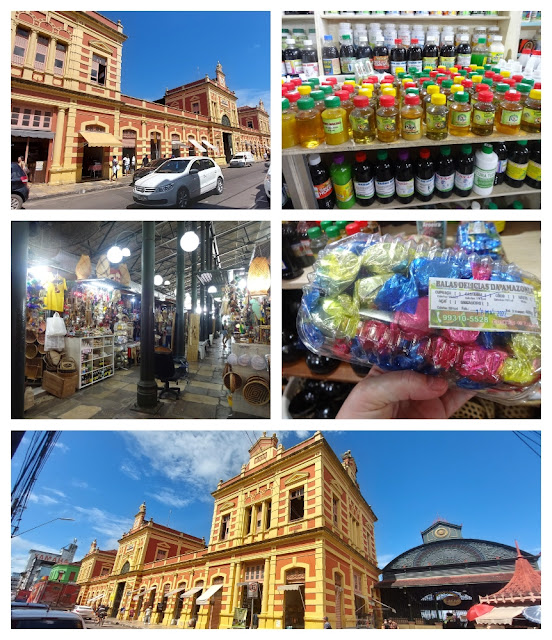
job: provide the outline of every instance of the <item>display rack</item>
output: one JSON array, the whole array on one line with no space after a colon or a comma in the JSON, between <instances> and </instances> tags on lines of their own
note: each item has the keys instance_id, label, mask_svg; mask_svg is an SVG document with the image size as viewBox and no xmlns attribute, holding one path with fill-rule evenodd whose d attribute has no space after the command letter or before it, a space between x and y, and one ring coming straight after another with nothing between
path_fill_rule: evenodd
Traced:
<instances>
[{"instance_id":1,"label":"display rack","mask_svg":"<svg viewBox=\"0 0 552 640\"><path fill-rule=\"evenodd\" d=\"M489 136L477 136L470 133L465 136L448 136L445 140L435 141L423 136L420 140L408 141L401 138L393 143L383 143L377 140L364 144L357 144L352 140L340 145L328 145L324 143L312 149L296 146L282 151L282 170L292 203L296 209L308 209L319 210L312 186L307 160L308 155L314 153L321 154L364 150L393 149L427 147L439 147L444 145L481 144L488 142L509 142L517 140L541 140L541 134L522 131L518 135L504 134L496 132ZM503 12L496 16L441 16L371 15L362 14L346 15L328 15L322 12L314 12L314 20L319 61L322 60L321 42L323 34L332 34L337 41L339 35L338 22L357 22L428 23L435 21L446 24L448 22L471 24L475 25L479 22L499 25L505 48L505 58L511 57L511 51L517 52L522 12ZM435 196L430 202L422 202L415 199L407 205L401 204L396 200L386 206L376 202L369 207L354 206L353 208L365 211L379 209L397 209L482 199L485 198L472 192L469 197L452 196L447 199L442 199ZM524 194L540 195L540 191L530 187L512 188L504 184L494 188L491 198L514 197ZM289 18L309 18L309 16L287 16L283 15L283 24L300 21Z\"/></svg>"},{"instance_id":2,"label":"display rack","mask_svg":"<svg viewBox=\"0 0 552 640\"><path fill-rule=\"evenodd\" d=\"M75 360L77 365L78 377L78 390L101 381L106 378L113 376L114 372L114 344L113 335L99 335L101 336L77 337L67 337L65 350L67 355Z\"/></svg>"}]
</instances>

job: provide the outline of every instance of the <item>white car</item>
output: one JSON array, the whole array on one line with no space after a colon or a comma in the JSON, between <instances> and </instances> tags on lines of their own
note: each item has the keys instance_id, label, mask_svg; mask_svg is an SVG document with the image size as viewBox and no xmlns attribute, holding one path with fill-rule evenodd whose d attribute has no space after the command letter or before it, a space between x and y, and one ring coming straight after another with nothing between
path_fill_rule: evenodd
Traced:
<instances>
[{"instance_id":1,"label":"white car","mask_svg":"<svg viewBox=\"0 0 552 640\"><path fill-rule=\"evenodd\" d=\"M211 192L222 194L224 189L224 179L221 169L212 159L203 157L190 157L186 158L173 158L148 175L136 181L133 190L133 198L136 203L146 206L181 208L186 208L192 200Z\"/></svg>"},{"instance_id":2,"label":"white car","mask_svg":"<svg viewBox=\"0 0 552 640\"><path fill-rule=\"evenodd\" d=\"M78 614L85 619L93 620L96 616L94 610L91 606L83 605L74 605L72 611Z\"/></svg>"},{"instance_id":3,"label":"white car","mask_svg":"<svg viewBox=\"0 0 552 640\"><path fill-rule=\"evenodd\" d=\"M271 193L271 167L270 164L266 175L264 179L264 188L267 199L270 201Z\"/></svg>"},{"instance_id":4,"label":"white car","mask_svg":"<svg viewBox=\"0 0 552 640\"><path fill-rule=\"evenodd\" d=\"M241 152L234 155L230 161L229 166L232 167L242 167L251 166L255 162L255 158L251 152Z\"/></svg>"}]
</instances>

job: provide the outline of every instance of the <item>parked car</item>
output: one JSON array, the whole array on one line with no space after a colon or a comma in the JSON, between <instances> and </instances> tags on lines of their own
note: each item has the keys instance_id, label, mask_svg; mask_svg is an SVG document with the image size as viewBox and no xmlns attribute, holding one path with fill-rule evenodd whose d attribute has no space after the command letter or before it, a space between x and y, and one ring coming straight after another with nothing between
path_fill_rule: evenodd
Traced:
<instances>
[{"instance_id":1,"label":"parked car","mask_svg":"<svg viewBox=\"0 0 552 640\"><path fill-rule=\"evenodd\" d=\"M25 201L26 202L29 196L28 177L24 170L19 166L17 162L11 162L11 209L20 209Z\"/></svg>"},{"instance_id":2,"label":"parked car","mask_svg":"<svg viewBox=\"0 0 552 640\"><path fill-rule=\"evenodd\" d=\"M11 610L11 629L85 629L86 625L82 617L74 612L38 609L16 608Z\"/></svg>"},{"instance_id":3,"label":"parked car","mask_svg":"<svg viewBox=\"0 0 552 640\"><path fill-rule=\"evenodd\" d=\"M186 208L192 200L213 191L219 195L223 193L224 187L224 180L221 169L211 158L195 157L171 159L153 172L136 182L133 192L133 198L136 203L146 206L181 208Z\"/></svg>"},{"instance_id":4,"label":"parked car","mask_svg":"<svg viewBox=\"0 0 552 640\"><path fill-rule=\"evenodd\" d=\"M241 152L234 155L230 161L229 166L232 167L242 167L251 166L255 162L255 158L251 152Z\"/></svg>"},{"instance_id":5,"label":"parked car","mask_svg":"<svg viewBox=\"0 0 552 640\"><path fill-rule=\"evenodd\" d=\"M96 616L94 610L91 606L83 605L74 605L72 611L78 614L85 619L93 620Z\"/></svg>"},{"instance_id":6,"label":"parked car","mask_svg":"<svg viewBox=\"0 0 552 640\"><path fill-rule=\"evenodd\" d=\"M164 158L160 158L150 162L147 166L141 167L135 170L132 176L131 186L135 184L137 180L148 175L167 162L170 159Z\"/></svg>"},{"instance_id":7,"label":"parked car","mask_svg":"<svg viewBox=\"0 0 552 640\"><path fill-rule=\"evenodd\" d=\"M269 202L270 202L271 192L271 167L270 164L264 179L264 188L266 196Z\"/></svg>"},{"instance_id":8,"label":"parked car","mask_svg":"<svg viewBox=\"0 0 552 640\"><path fill-rule=\"evenodd\" d=\"M11 609L27 608L36 609L49 609L48 605L43 603L33 602L29 602L11 601Z\"/></svg>"}]
</instances>

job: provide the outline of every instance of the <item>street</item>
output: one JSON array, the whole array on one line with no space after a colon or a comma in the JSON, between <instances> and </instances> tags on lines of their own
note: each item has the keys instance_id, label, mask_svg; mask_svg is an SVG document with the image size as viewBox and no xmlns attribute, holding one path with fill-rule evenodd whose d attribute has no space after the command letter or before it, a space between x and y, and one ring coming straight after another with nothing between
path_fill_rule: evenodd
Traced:
<instances>
[{"instance_id":1,"label":"street","mask_svg":"<svg viewBox=\"0 0 552 640\"><path fill-rule=\"evenodd\" d=\"M259 162L250 167L238 168L222 168L224 179L224 192L220 195L210 195L192 203L188 209L269 209L270 207L264 190L263 183L268 167L268 163ZM62 210L85 209L103 210L126 209L135 209L139 210L144 208L134 203L132 195L132 186L119 187L85 193L75 193L33 200L32 191L29 199L24 205L23 209L55 209Z\"/></svg>"}]
</instances>

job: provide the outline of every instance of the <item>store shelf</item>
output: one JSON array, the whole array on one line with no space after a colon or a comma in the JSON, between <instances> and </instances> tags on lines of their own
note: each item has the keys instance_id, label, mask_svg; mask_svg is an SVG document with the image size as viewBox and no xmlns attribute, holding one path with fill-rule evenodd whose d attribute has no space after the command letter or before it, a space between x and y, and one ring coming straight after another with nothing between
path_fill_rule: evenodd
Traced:
<instances>
[{"instance_id":1,"label":"store shelf","mask_svg":"<svg viewBox=\"0 0 552 640\"><path fill-rule=\"evenodd\" d=\"M522 22L521 24L521 28L530 28L541 27L541 21L534 21L532 22Z\"/></svg>"},{"instance_id":2,"label":"store shelf","mask_svg":"<svg viewBox=\"0 0 552 640\"><path fill-rule=\"evenodd\" d=\"M294 290L301 289L308 284L308 274L313 272L312 266L304 269L303 273L300 277L290 280L282 279L282 290Z\"/></svg>"},{"instance_id":3,"label":"store shelf","mask_svg":"<svg viewBox=\"0 0 552 640\"><path fill-rule=\"evenodd\" d=\"M517 134L503 134L495 132L488 136L478 136L471 133L464 136L449 136L443 140L432 140L424 136L419 140L409 141L401 138L393 143L386 143L375 140L369 143L358 144L351 140L343 144L337 145L329 145L325 143L311 149L298 146L282 150L283 157L301 155L343 152L353 152L363 150L393 149L427 147L436 147L445 145L480 144L487 142L496 142L500 141L507 142L518 140L541 140L541 134L523 132L523 135Z\"/></svg>"},{"instance_id":4,"label":"store shelf","mask_svg":"<svg viewBox=\"0 0 552 640\"><path fill-rule=\"evenodd\" d=\"M466 16L438 15L400 15L378 14L374 15L366 14L342 15L327 14L322 14L321 19L328 21L334 21L339 22L352 21L377 22L375 21L398 22L426 22L430 21L449 22L493 22L510 20L510 16L484 16L480 15Z\"/></svg>"},{"instance_id":5,"label":"store shelf","mask_svg":"<svg viewBox=\"0 0 552 640\"><path fill-rule=\"evenodd\" d=\"M314 14L309 14L311 15L305 14L307 15L282 15L283 22L291 22L295 23L308 22L314 22Z\"/></svg>"},{"instance_id":6,"label":"store shelf","mask_svg":"<svg viewBox=\"0 0 552 640\"><path fill-rule=\"evenodd\" d=\"M340 362L339 366L331 373L322 375L316 374L311 371L306 364L305 360L302 359L292 364L284 364L282 374L284 378L296 377L305 378L309 378L317 380L324 380L349 383L357 384L363 377L356 374L348 363L344 362Z\"/></svg>"}]
</instances>

